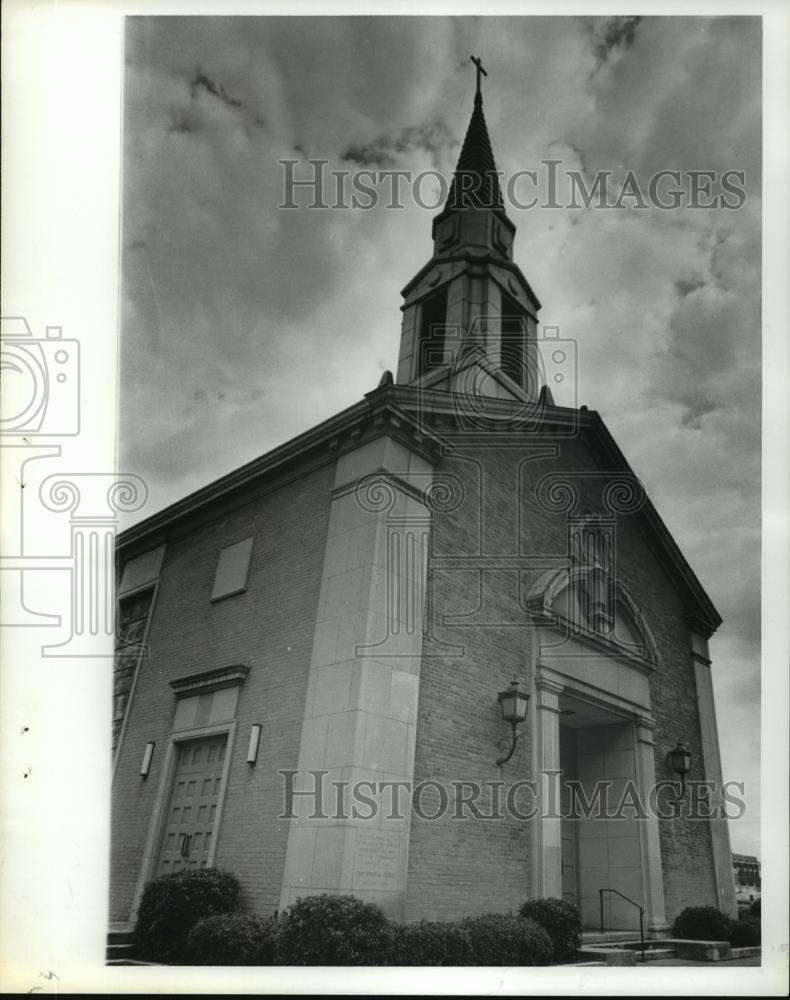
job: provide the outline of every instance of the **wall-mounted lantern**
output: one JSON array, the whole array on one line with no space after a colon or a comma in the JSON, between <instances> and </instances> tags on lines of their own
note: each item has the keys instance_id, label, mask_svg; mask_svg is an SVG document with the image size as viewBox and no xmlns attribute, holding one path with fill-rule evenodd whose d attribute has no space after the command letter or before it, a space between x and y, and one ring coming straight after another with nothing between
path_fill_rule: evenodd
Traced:
<instances>
[{"instance_id":1,"label":"wall-mounted lantern","mask_svg":"<svg viewBox=\"0 0 790 1000\"><path fill-rule=\"evenodd\" d=\"M497 766L501 766L511 758L515 750L516 744L521 734L517 735L516 730L517 725L526 720L529 699L529 695L521 689L518 681L515 677L507 689L498 694L502 720L509 723L512 728L512 743L509 753L496 761Z\"/></svg>"},{"instance_id":2,"label":"wall-mounted lantern","mask_svg":"<svg viewBox=\"0 0 790 1000\"><path fill-rule=\"evenodd\" d=\"M261 728L260 724L254 724L251 728L246 760L247 764L254 765L257 759Z\"/></svg>"},{"instance_id":3,"label":"wall-mounted lantern","mask_svg":"<svg viewBox=\"0 0 790 1000\"><path fill-rule=\"evenodd\" d=\"M675 748L667 753L667 757L674 773L679 774L681 786L679 797L683 797L685 790L685 779L690 770L691 764L691 753L683 742L679 740Z\"/></svg>"},{"instance_id":4,"label":"wall-mounted lantern","mask_svg":"<svg viewBox=\"0 0 790 1000\"><path fill-rule=\"evenodd\" d=\"M147 742L145 748L140 770L140 776L144 778L148 776L150 769L153 754L155 746L155 742Z\"/></svg>"}]
</instances>

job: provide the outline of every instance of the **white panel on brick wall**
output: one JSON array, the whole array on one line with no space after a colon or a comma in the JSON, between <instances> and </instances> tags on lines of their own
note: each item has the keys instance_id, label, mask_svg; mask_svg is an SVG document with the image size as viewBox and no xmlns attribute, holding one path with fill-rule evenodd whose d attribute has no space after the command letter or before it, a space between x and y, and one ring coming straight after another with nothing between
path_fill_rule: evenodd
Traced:
<instances>
[{"instance_id":1,"label":"white panel on brick wall","mask_svg":"<svg viewBox=\"0 0 790 1000\"><path fill-rule=\"evenodd\" d=\"M162 545L129 560L124 566L119 592L119 596L137 589L147 583L154 581L160 576L161 568L166 546Z\"/></svg>"},{"instance_id":2,"label":"white panel on brick wall","mask_svg":"<svg viewBox=\"0 0 790 1000\"><path fill-rule=\"evenodd\" d=\"M215 691L178 699L173 724L173 730L188 729L232 720L235 716L239 687L233 686Z\"/></svg>"},{"instance_id":3,"label":"white panel on brick wall","mask_svg":"<svg viewBox=\"0 0 790 1000\"><path fill-rule=\"evenodd\" d=\"M213 601L242 592L246 589L249 565L254 538L250 537L232 545L223 548L220 552L216 570L211 599Z\"/></svg>"}]
</instances>

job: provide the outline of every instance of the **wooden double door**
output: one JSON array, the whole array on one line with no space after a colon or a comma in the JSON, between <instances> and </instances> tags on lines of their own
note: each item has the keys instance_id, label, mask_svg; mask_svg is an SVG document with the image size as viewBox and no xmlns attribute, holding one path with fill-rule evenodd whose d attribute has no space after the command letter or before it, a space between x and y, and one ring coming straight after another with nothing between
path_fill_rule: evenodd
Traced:
<instances>
[{"instance_id":1,"label":"wooden double door","mask_svg":"<svg viewBox=\"0 0 790 1000\"><path fill-rule=\"evenodd\" d=\"M157 876L186 868L202 868L207 866L215 830L227 743L227 735L178 743L173 782L163 832L156 872Z\"/></svg>"}]
</instances>

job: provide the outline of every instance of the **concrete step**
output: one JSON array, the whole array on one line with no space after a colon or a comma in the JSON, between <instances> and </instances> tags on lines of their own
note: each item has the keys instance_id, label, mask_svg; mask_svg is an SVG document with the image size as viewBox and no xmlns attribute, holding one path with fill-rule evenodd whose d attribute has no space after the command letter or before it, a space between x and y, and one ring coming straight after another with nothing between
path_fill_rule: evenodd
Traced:
<instances>
[{"instance_id":1,"label":"concrete step","mask_svg":"<svg viewBox=\"0 0 790 1000\"><path fill-rule=\"evenodd\" d=\"M154 966L161 967L161 963L157 963L131 959L113 959L111 960L107 960L105 964L108 966Z\"/></svg>"},{"instance_id":2,"label":"concrete step","mask_svg":"<svg viewBox=\"0 0 790 1000\"><path fill-rule=\"evenodd\" d=\"M662 947L648 948L646 946L645 953L645 962L655 961L659 959L672 958L676 957L676 952L674 948L668 947L660 948ZM638 958L641 958L641 954L637 951Z\"/></svg>"},{"instance_id":3,"label":"concrete step","mask_svg":"<svg viewBox=\"0 0 790 1000\"><path fill-rule=\"evenodd\" d=\"M582 945L610 942L640 941L640 935L638 931L615 930L602 932L590 931L584 931L582 935Z\"/></svg>"},{"instance_id":4,"label":"concrete step","mask_svg":"<svg viewBox=\"0 0 790 1000\"><path fill-rule=\"evenodd\" d=\"M134 925L126 923L112 923L109 927L107 935L108 942L120 942L133 939L134 933Z\"/></svg>"},{"instance_id":5,"label":"concrete step","mask_svg":"<svg viewBox=\"0 0 790 1000\"><path fill-rule=\"evenodd\" d=\"M108 943L106 950L106 960L130 959L133 958L135 949L133 943Z\"/></svg>"},{"instance_id":6,"label":"concrete step","mask_svg":"<svg viewBox=\"0 0 790 1000\"><path fill-rule=\"evenodd\" d=\"M734 948L731 949L731 959L740 959L761 956L761 945L756 946L750 946Z\"/></svg>"},{"instance_id":7,"label":"concrete step","mask_svg":"<svg viewBox=\"0 0 790 1000\"><path fill-rule=\"evenodd\" d=\"M128 961L134 958L134 934L132 926L127 924L111 924L107 935L106 958L107 962Z\"/></svg>"},{"instance_id":8,"label":"concrete step","mask_svg":"<svg viewBox=\"0 0 790 1000\"><path fill-rule=\"evenodd\" d=\"M642 961L640 940L621 939L605 941L599 940L594 943L584 944L579 952L579 958L587 960L603 960L609 965L627 965ZM659 959L672 958L676 956L676 950L672 942L651 939L645 941L644 948L645 953L644 958L645 962L655 961Z\"/></svg>"}]
</instances>

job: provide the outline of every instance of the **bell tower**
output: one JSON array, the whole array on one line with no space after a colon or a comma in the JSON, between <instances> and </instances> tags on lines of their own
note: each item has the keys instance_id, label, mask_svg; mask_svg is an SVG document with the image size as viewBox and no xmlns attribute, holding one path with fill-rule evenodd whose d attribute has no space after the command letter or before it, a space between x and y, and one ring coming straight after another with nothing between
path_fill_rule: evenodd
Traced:
<instances>
[{"instance_id":1,"label":"bell tower","mask_svg":"<svg viewBox=\"0 0 790 1000\"><path fill-rule=\"evenodd\" d=\"M505 212L499 178L484 115L481 76L488 76L479 58L471 57L477 71L477 84L472 114L444 208L432 221L433 256L403 289L403 321L396 383L426 386L433 389L460 392L474 382L474 391L490 397L537 400L540 387L536 342L537 320L540 303L512 256L516 228Z\"/></svg>"}]
</instances>

